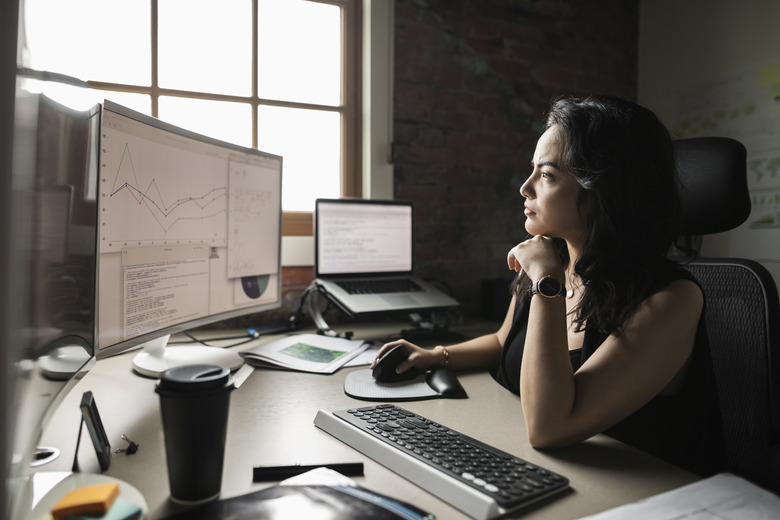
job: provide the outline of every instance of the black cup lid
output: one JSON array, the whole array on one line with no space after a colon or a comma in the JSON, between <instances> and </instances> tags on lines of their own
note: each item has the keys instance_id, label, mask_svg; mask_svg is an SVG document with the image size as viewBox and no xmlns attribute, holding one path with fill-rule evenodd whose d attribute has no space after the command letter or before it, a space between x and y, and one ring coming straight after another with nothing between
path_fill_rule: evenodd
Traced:
<instances>
[{"instance_id":1,"label":"black cup lid","mask_svg":"<svg viewBox=\"0 0 780 520\"><path fill-rule=\"evenodd\" d=\"M230 371L228 368L215 365L202 365L188 365L171 368L162 372L157 387L157 392L184 392L188 393L205 391L215 389L220 389L226 386L232 386Z\"/></svg>"}]
</instances>

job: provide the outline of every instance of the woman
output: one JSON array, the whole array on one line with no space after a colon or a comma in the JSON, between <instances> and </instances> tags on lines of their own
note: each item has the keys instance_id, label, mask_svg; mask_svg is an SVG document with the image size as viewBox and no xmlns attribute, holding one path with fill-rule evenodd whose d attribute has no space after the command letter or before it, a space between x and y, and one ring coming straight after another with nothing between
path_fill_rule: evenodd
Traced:
<instances>
[{"instance_id":1,"label":"woman","mask_svg":"<svg viewBox=\"0 0 780 520\"><path fill-rule=\"evenodd\" d=\"M384 345L377 357L400 342L410 355L398 368L399 373L414 367L425 370L445 365L457 369L489 368L498 382L521 397L529 440L537 449L572 445L602 431L703 475L721 469L722 434L703 320L704 295L693 277L667 258L676 237L681 214L670 134L651 111L626 100L603 97L582 99L560 99L552 105L533 157L531 174L519 190L524 199L525 228L531 237L511 249L507 257L508 268L518 273L506 318L497 332L456 345L425 350L403 340Z\"/></svg>"}]
</instances>

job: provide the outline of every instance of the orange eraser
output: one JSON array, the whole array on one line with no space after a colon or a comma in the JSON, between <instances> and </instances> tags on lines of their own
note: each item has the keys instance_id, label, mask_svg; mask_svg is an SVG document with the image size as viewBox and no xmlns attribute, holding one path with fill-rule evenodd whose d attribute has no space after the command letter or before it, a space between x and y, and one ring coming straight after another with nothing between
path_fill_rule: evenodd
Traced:
<instances>
[{"instance_id":1,"label":"orange eraser","mask_svg":"<svg viewBox=\"0 0 780 520\"><path fill-rule=\"evenodd\" d=\"M82 514L105 514L110 509L120 492L118 483L113 482L87 486L69 492L51 509L51 514L54 519L58 519L73 515Z\"/></svg>"}]
</instances>

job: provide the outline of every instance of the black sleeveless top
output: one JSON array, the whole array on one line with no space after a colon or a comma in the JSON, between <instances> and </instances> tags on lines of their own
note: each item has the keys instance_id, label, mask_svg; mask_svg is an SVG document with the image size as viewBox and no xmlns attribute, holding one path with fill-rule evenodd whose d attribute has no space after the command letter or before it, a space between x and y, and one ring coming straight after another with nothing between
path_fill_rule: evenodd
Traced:
<instances>
[{"instance_id":1,"label":"black sleeveless top","mask_svg":"<svg viewBox=\"0 0 780 520\"><path fill-rule=\"evenodd\" d=\"M706 476L725 470L725 455L722 424L705 324L704 311L698 324L691 362L685 379L678 392L670 396L658 395L634 413L603 433L702 476ZM512 325L506 340L499 365L492 373L497 382L519 396L519 377L527 328L530 304L530 296L522 299L518 299ZM575 373L609 336L586 324L582 349L569 351ZM665 273L656 286L656 292L676 279L685 279L698 283L688 271L675 265Z\"/></svg>"}]
</instances>

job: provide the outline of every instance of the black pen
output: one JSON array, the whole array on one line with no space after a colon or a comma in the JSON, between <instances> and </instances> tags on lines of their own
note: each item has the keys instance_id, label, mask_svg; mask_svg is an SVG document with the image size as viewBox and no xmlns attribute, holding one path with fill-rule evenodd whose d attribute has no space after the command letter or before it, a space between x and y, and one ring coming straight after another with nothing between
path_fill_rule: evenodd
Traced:
<instances>
[{"instance_id":1,"label":"black pen","mask_svg":"<svg viewBox=\"0 0 780 520\"><path fill-rule=\"evenodd\" d=\"M283 480L306 472L318 468L327 468L338 472L345 476L363 476L363 463L335 463L333 464L303 465L269 466L257 466L253 468L253 482L262 482Z\"/></svg>"}]
</instances>

